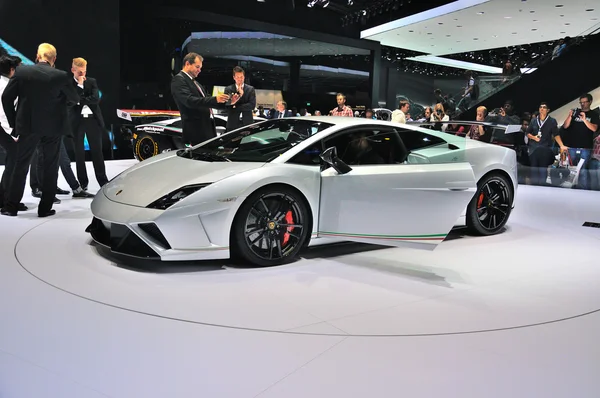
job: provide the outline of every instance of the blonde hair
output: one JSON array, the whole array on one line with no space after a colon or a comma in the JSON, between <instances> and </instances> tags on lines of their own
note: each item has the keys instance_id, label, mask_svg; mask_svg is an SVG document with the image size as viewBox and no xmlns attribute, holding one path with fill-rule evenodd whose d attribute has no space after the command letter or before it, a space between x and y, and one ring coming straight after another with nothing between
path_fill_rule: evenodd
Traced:
<instances>
[{"instance_id":1,"label":"blonde hair","mask_svg":"<svg viewBox=\"0 0 600 398\"><path fill-rule=\"evenodd\" d=\"M87 66L87 62L84 58L78 57L80 58L74 58L72 64L76 67L85 67Z\"/></svg>"},{"instance_id":2,"label":"blonde hair","mask_svg":"<svg viewBox=\"0 0 600 398\"><path fill-rule=\"evenodd\" d=\"M484 106L481 106L477 107L476 111L479 112L483 112L484 116L488 115L487 114L487 108Z\"/></svg>"},{"instance_id":3,"label":"blonde hair","mask_svg":"<svg viewBox=\"0 0 600 398\"><path fill-rule=\"evenodd\" d=\"M438 103L434 106L434 110L436 110L441 109L442 113L445 113L445 111L444 107L442 103Z\"/></svg>"},{"instance_id":4,"label":"blonde hair","mask_svg":"<svg viewBox=\"0 0 600 398\"><path fill-rule=\"evenodd\" d=\"M48 43L43 43L38 46L37 55L38 59L42 59L48 61L54 61L57 55L57 53L56 48L52 45Z\"/></svg>"}]
</instances>

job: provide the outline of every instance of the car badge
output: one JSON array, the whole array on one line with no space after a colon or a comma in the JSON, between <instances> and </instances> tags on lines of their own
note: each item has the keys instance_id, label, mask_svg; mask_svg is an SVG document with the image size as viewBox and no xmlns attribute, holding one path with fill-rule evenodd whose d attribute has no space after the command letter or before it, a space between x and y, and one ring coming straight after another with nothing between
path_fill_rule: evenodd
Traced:
<instances>
[{"instance_id":1,"label":"car badge","mask_svg":"<svg viewBox=\"0 0 600 398\"><path fill-rule=\"evenodd\" d=\"M275 222L269 222L267 226L269 230L274 230L276 225Z\"/></svg>"},{"instance_id":2,"label":"car badge","mask_svg":"<svg viewBox=\"0 0 600 398\"><path fill-rule=\"evenodd\" d=\"M120 195L123 191L124 190L119 190L116 194L116 196Z\"/></svg>"}]
</instances>

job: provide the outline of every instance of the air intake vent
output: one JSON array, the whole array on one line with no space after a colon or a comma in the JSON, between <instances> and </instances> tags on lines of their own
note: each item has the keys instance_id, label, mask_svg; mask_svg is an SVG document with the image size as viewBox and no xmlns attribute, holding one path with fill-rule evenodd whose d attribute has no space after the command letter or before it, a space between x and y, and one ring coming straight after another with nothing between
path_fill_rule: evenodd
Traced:
<instances>
[{"instance_id":1,"label":"air intake vent","mask_svg":"<svg viewBox=\"0 0 600 398\"><path fill-rule=\"evenodd\" d=\"M164 249L171 249L170 245L160 230L155 223L147 223L143 224L138 224L139 228L143 231L153 240Z\"/></svg>"}]
</instances>

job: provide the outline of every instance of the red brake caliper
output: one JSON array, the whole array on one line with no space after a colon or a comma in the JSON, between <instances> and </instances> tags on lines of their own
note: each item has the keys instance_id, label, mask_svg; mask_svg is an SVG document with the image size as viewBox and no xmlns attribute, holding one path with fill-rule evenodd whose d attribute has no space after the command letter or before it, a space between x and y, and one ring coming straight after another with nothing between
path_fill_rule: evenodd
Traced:
<instances>
[{"instance_id":1,"label":"red brake caliper","mask_svg":"<svg viewBox=\"0 0 600 398\"><path fill-rule=\"evenodd\" d=\"M294 227L287 227L286 231L284 234L283 240L283 244L281 245L285 246L288 242L290 237L290 232L294 231ZM291 211L291 210L286 213L285 220L287 225L288 224L294 224L293 215Z\"/></svg>"},{"instance_id":2,"label":"red brake caliper","mask_svg":"<svg viewBox=\"0 0 600 398\"><path fill-rule=\"evenodd\" d=\"M478 200L477 206L477 210L479 210L483 202L484 198L484 193L482 192L479 197Z\"/></svg>"}]
</instances>

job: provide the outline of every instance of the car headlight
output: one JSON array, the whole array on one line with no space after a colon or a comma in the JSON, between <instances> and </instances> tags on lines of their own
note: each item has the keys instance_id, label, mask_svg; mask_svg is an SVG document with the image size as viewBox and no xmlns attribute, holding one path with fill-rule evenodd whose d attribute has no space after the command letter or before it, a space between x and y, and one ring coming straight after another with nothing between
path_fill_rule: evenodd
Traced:
<instances>
[{"instance_id":1,"label":"car headlight","mask_svg":"<svg viewBox=\"0 0 600 398\"><path fill-rule=\"evenodd\" d=\"M193 185L185 186L174 191L158 199L146 207L148 208L165 210L181 200L192 194L197 191L211 184L212 183L206 183L202 184L197 184Z\"/></svg>"}]
</instances>

